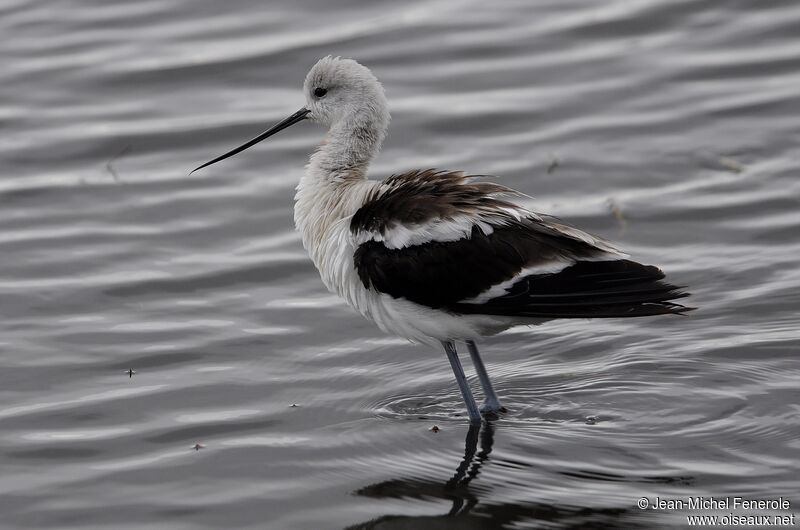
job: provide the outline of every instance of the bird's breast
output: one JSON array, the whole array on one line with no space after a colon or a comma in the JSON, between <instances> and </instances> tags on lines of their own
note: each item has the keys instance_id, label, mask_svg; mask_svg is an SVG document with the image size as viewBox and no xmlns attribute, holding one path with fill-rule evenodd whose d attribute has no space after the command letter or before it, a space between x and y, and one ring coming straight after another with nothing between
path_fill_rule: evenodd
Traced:
<instances>
[{"instance_id":1,"label":"bird's breast","mask_svg":"<svg viewBox=\"0 0 800 530\"><path fill-rule=\"evenodd\" d=\"M354 306L356 291L364 289L359 280L353 262L353 257L355 250L350 231L350 220L372 188L374 181L364 181L349 183L339 183L311 180L304 178L297 190L294 214L296 227L301 234L304 246L319 272L323 282L329 290L338 294Z\"/></svg>"}]
</instances>

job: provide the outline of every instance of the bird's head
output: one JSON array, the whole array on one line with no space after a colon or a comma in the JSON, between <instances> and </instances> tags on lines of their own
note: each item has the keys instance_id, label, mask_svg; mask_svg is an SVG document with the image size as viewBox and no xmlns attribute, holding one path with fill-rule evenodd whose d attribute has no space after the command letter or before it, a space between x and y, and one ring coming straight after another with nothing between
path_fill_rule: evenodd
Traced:
<instances>
[{"instance_id":1,"label":"bird's head","mask_svg":"<svg viewBox=\"0 0 800 530\"><path fill-rule=\"evenodd\" d=\"M368 120L374 123L385 125L389 119L388 106L382 85L369 69L354 60L328 56L318 61L307 74L304 85L304 91L306 99L306 108L310 111L308 118L329 127L344 121L355 120Z\"/></svg>"},{"instance_id":2,"label":"bird's head","mask_svg":"<svg viewBox=\"0 0 800 530\"><path fill-rule=\"evenodd\" d=\"M244 144L196 168L193 172L230 157L252 146L286 128L303 120L308 119L333 129L340 127L350 134L362 134L366 129L377 138L376 146L381 142L390 118L388 106L382 85L368 68L351 59L327 56L316 63L307 74L304 85L306 105L296 112Z\"/></svg>"}]
</instances>

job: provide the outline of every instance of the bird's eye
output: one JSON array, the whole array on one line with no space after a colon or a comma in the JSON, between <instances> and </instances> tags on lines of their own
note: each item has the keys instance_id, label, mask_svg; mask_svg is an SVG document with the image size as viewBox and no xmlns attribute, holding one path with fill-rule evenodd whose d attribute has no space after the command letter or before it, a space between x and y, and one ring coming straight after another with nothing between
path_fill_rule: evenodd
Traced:
<instances>
[{"instance_id":1,"label":"bird's eye","mask_svg":"<svg viewBox=\"0 0 800 530\"><path fill-rule=\"evenodd\" d=\"M323 88L316 88L314 91L314 95L319 98L324 97L327 93L327 89Z\"/></svg>"}]
</instances>

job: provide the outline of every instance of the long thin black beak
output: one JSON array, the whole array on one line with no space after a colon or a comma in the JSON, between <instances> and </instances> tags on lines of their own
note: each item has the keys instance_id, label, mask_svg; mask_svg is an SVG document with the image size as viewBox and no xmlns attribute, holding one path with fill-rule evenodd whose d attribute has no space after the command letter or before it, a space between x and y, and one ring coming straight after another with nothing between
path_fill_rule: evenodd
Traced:
<instances>
[{"instance_id":1,"label":"long thin black beak","mask_svg":"<svg viewBox=\"0 0 800 530\"><path fill-rule=\"evenodd\" d=\"M203 164L190 172L190 174L208 166L228 158L241 152L282 130L307 118L307 115L311 112L309 109L303 108L242 145L214 159Z\"/></svg>"}]
</instances>

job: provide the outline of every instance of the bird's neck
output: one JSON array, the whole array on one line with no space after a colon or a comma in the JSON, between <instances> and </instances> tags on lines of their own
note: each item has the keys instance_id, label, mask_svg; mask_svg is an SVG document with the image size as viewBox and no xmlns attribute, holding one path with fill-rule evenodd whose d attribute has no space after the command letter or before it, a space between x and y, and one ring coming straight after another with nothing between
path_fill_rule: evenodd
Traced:
<instances>
[{"instance_id":1,"label":"bird's neck","mask_svg":"<svg viewBox=\"0 0 800 530\"><path fill-rule=\"evenodd\" d=\"M388 111L381 111L368 115L356 114L332 125L322 143L312 156L297 188L294 213L296 227L302 233L304 245L309 251L315 263L320 264L323 241L334 225L354 213L363 203L369 191L380 183L367 179L367 171L370 163L377 154L383 141L389 119Z\"/></svg>"},{"instance_id":2,"label":"bird's neck","mask_svg":"<svg viewBox=\"0 0 800 530\"><path fill-rule=\"evenodd\" d=\"M318 180L334 181L355 180L362 180L366 178L369 165L378 152L384 139L389 118L388 112L368 115L358 113L334 123L330 128L323 142L311 157L306 170L306 176Z\"/></svg>"}]
</instances>

